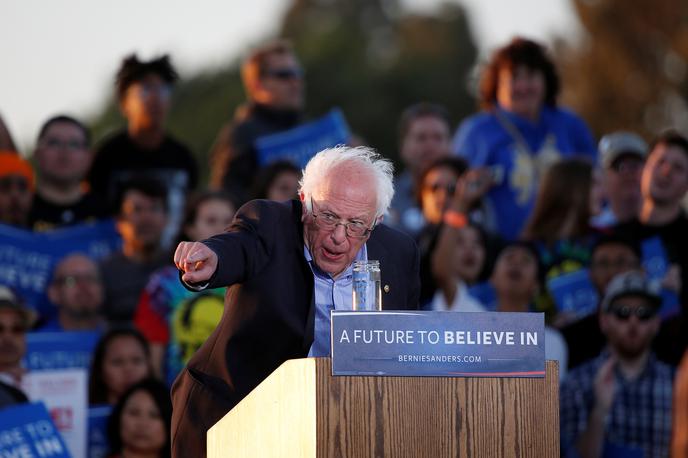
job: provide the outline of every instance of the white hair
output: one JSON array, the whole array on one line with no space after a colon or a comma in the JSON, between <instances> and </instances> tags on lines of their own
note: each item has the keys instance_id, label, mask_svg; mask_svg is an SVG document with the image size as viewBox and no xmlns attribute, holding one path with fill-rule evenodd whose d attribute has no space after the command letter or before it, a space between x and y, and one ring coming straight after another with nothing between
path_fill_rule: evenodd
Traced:
<instances>
[{"instance_id":1,"label":"white hair","mask_svg":"<svg viewBox=\"0 0 688 458\"><path fill-rule=\"evenodd\" d=\"M392 162L384 158L372 148L363 146L356 147L340 146L326 149L316 154L306 165L302 172L302 177L299 183L299 192L305 195L304 201L307 207L308 211L312 211L311 204L311 199L313 192L330 173L340 166L348 164L357 164L370 171L376 181L376 198L377 204L376 217L383 215L387 212L394 194L393 177L393 166Z\"/></svg>"}]
</instances>

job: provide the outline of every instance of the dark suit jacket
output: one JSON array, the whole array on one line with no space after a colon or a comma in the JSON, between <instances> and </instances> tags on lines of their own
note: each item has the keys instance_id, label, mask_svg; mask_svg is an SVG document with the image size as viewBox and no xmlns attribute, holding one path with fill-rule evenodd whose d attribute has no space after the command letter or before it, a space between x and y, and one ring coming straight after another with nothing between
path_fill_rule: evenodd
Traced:
<instances>
[{"instance_id":1,"label":"dark suit jacket","mask_svg":"<svg viewBox=\"0 0 688 458\"><path fill-rule=\"evenodd\" d=\"M314 326L313 274L303 255L304 246L301 203L297 201L278 203L267 201L252 201L240 209L229 231L203 242L218 254L219 265L209 284L210 288L232 285L227 291L223 317L215 331L193 357L173 385L173 456L182 457L206 456L206 432L212 426L264 379L286 360L306 357L312 343ZM415 244L408 236L381 224L375 228L366 244L369 259L380 259L382 285L389 285L389 291L383 294L383 308L388 309L417 309L419 294L419 255Z\"/></svg>"},{"instance_id":2,"label":"dark suit jacket","mask_svg":"<svg viewBox=\"0 0 688 458\"><path fill-rule=\"evenodd\" d=\"M28 398L21 390L10 385L4 382L0 381L0 409L18 404L25 403L29 402Z\"/></svg>"}]
</instances>

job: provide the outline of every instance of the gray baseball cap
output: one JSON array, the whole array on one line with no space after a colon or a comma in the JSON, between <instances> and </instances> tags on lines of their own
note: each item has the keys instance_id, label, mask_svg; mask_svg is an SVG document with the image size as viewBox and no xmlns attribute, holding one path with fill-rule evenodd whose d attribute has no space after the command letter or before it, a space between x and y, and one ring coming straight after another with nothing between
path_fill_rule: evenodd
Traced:
<instances>
[{"instance_id":1,"label":"gray baseball cap","mask_svg":"<svg viewBox=\"0 0 688 458\"><path fill-rule=\"evenodd\" d=\"M604 297L601 306L602 311L607 312L611 304L621 297L630 296L641 296L647 299L650 304L658 308L662 305L662 300L659 290L649 281L644 273L640 271L628 271L617 275L612 279L608 286Z\"/></svg>"},{"instance_id":2,"label":"gray baseball cap","mask_svg":"<svg viewBox=\"0 0 688 458\"><path fill-rule=\"evenodd\" d=\"M648 144L638 135L634 133L625 131L618 131L606 135L602 137L598 145L601 163L603 168L609 168L617 158L623 155L634 155L644 160L648 153Z\"/></svg>"}]
</instances>

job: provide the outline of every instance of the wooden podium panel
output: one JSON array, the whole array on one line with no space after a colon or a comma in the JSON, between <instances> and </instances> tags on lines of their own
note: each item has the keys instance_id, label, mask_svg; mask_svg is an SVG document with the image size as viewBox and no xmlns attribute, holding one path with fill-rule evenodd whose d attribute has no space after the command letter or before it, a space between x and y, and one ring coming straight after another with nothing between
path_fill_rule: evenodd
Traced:
<instances>
[{"instance_id":1,"label":"wooden podium panel","mask_svg":"<svg viewBox=\"0 0 688 458\"><path fill-rule=\"evenodd\" d=\"M559 434L558 369L555 361L546 362L546 378L385 377L332 376L329 357L287 361L208 432L208 457L215 457L452 457L551 457L559 455Z\"/></svg>"}]
</instances>

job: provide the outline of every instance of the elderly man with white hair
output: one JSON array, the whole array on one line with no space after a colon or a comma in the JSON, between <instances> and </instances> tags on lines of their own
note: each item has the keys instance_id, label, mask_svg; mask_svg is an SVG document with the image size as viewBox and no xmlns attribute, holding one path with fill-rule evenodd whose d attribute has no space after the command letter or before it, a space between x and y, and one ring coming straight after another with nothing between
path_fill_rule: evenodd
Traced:
<instances>
[{"instance_id":1,"label":"elderly man with white hair","mask_svg":"<svg viewBox=\"0 0 688 458\"><path fill-rule=\"evenodd\" d=\"M228 231L203 242L182 242L177 248L174 259L184 283L195 289L228 286L224 315L216 330L191 360L173 386L173 448L175 456L204 456L206 431L282 363L288 359L329 355L329 310L352 308L352 263L357 260L379 260L382 274L383 309L417 309L419 294L419 256L415 243L407 236L380 223L393 197L392 165L369 148L338 147L320 152L304 168L298 199L288 202L252 201L240 209Z\"/></svg>"}]
</instances>

